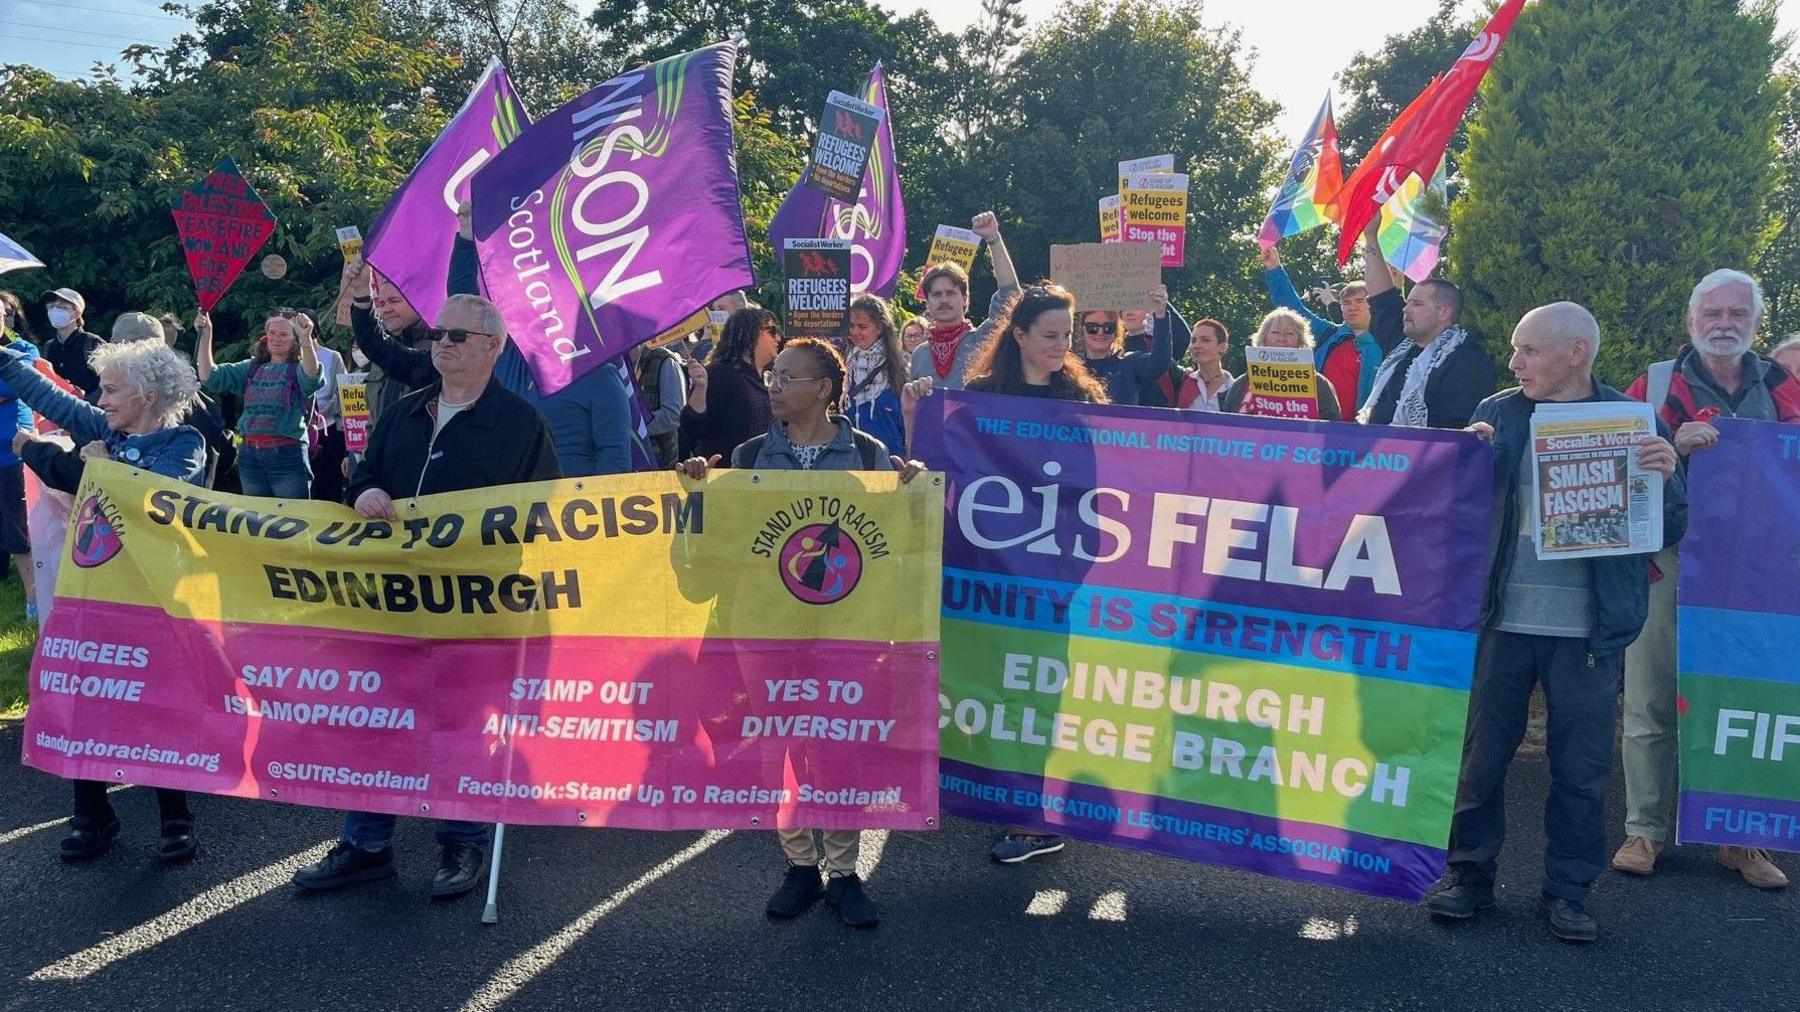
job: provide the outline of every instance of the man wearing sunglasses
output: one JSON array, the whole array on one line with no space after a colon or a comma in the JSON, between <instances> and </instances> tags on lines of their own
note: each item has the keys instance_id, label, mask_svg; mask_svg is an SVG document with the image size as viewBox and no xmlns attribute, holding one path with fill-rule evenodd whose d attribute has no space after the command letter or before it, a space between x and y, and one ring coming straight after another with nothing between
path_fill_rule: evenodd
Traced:
<instances>
[{"instance_id":1,"label":"man wearing sunglasses","mask_svg":"<svg viewBox=\"0 0 1800 1012\"><path fill-rule=\"evenodd\" d=\"M502 317L492 303L476 295L450 295L432 332L431 359L438 381L401 399L371 434L368 450L351 477L348 495L360 517L393 520L398 514L395 503L423 495L554 479L562 476L549 430L536 408L495 381L494 367L507 340ZM348 813L340 841L318 862L296 872L294 882L304 890L324 890L395 875L390 845L397 817L388 814ZM434 899L461 896L476 887L486 863L487 825L443 819L436 830L442 858L431 888Z\"/></svg>"}]
</instances>

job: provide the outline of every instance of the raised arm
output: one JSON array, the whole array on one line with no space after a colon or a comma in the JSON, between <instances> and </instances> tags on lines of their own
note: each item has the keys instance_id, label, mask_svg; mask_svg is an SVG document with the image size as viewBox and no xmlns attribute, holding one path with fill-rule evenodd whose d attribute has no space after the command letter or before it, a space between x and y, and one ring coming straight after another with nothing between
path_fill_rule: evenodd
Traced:
<instances>
[{"instance_id":1,"label":"raised arm","mask_svg":"<svg viewBox=\"0 0 1800 1012\"><path fill-rule=\"evenodd\" d=\"M1170 369L1173 363L1173 331L1167 286L1158 284L1152 309L1151 347L1148 352L1130 356L1130 366L1135 372L1140 385L1152 383Z\"/></svg>"},{"instance_id":2,"label":"raised arm","mask_svg":"<svg viewBox=\"0 0 1800 1012\"><path fill-rule=\"evenodd\" d=\"M10 347L0 346L0 378L21 401L67 431L78 446L95 439L104 439L109 432L104 413L100 408L63 391L36 370L27 358Z\"/></svg>"},{"instance_id":3,"label":"raised arm","mask_svg":"<svg viewBox=\"0 0 1800 1012\"><path fill-rule=\"evenodd\" d=\"M300 353L300 367L308 377L319 378L321 366L313 336L313 324L309 317L301 314L295 316L292 321Z\"/></svg>"},{"instance_id":4,"label":"raised arm","mask_svg":"<svg viewBox=\"0 0 1800 1012\"><path fill-rule=\"evenodd\" d=\"M1316 341L1322 341L1336 331L1337 323L1320 316L1308 309L1284 268L1277 249L1271 247L1261 251L1265 282L1272 304L1277 307L1290 309L1305 317Z\"/></svg>"},{"instance_id":5,"label":"raised arm","mask_svg":"<svg viewBox=\"0 0 1800 1012\"><path fill-rule=\"evenodd\" d=\"M995 213L990 211L980 213L972 219L971 228L988 243L997 284L1002 289L1017 289L1021 284L1005 243Z\"/></svg>"},{"instance_id":6,"label":"raised arm","mask_svg":"<svg viewBox=\"0 0 1800 1012\"><path fill-rule=\"evenodd\" d=\"M458 209L458 233L453 243L446 282L446 295L482 294L478 253L473 234L470 205L470 201L463 201Z\"/></svg>"},{"instance_id":7,"label":"raised arm","mask_svg":"<svg viewBox=\"0 0 1800 1012\"><path fill-rule=\"evenodd\" d=\"M208 311L202 310L196 313L194 325L196 336L196 356L195 363L197 379L204 384L214 370L213 342L214 330Z\"/></svg>"}]
</instances>

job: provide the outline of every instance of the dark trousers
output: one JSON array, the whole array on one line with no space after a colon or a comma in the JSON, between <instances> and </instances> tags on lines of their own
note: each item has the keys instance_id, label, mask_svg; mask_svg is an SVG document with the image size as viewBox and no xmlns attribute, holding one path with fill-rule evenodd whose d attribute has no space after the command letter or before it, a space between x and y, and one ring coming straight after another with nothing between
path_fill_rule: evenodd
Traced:
<instances>
[{"instance_id":1,"label":"dark trousers","mask_svg":"<svg viewBox=\"0 0 1800 1012\"><path fill-rule=\"evenodd\" d=\"M341 424L335 424L319 438L317 448L312 458L312 499L320 501L342 503L345 492L346 482L341 467L347 456L344 436Z\"/></svg>"},{"instance_id":2,"label":"dark trousers","mask_svg":"<svg viewBox=\"0 0 1800 1012\"><path fill-rule=\"evenodd\" d=\"M114 819L114 812L108 799L106 782L86 780L73 780L72 784L74 800L72 826L79 830L97 831ZM155 788L161 821L166 822L173 819L192 820L185 792L169 789Z\"/></svg>"},{"instance_id":3,"label":"dark trousers","mask_svg":"<svg viewBox=\"0 0 1800 1012\"><path fill-rule=\"evenodd\" d=\"M1472 864L1493 879L1505 835L1504 786L1507 769L1526 729L1533 685L1542 684L1548 708L1548 754L1552 781L1543 819L1547 836L1542 889L1548 894L1579 903L1606 865L1605 792L1610 771L1623 654L1591 657L1584 639L1521 635L1484 629L1478 647L1461 773L1450 840L1449 862Z\"/></svg>"}]
</instances>

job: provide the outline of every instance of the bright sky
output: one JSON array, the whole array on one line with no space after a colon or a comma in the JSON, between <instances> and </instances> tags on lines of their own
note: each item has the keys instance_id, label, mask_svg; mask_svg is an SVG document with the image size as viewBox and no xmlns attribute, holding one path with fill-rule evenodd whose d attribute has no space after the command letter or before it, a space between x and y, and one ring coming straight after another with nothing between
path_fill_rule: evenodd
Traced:
<instances>
[{"instance_id":1,"label":"bright sky","mask_svg":"<svg viewBox=\"0 0 1800 1012\"><path fill-rule=\"evenodd\" d=\"M1436 7L1436 0L1381 0L1382 21L1360 21L1347 15L1360 7L1337 0L1206 0L1206 16L1214 23L1241 27L1246 43L1259 52L1252 74L1253 83L1284 106L1279 125L1285 135L1296 139L1308 124L1331 81L1356 51L1374 49L1386 35L1422 23ZM63 76L84 76L96 60L117 63L119 50L135 41L163 45L186 26L184 20L162 13L156 0L0 0L0 63L31 63ZM961 30L980 12L975 0L877 0L885 6L905 11L924 9L948 29ZM1800 33L1800 0L1781 0L1782 30ZM1025 0L1024 7L1034 21L1050 16L1060 0ZM1479 9L1479 0L1464 0L1466 9Z\"/></svg>"}]
</instances>

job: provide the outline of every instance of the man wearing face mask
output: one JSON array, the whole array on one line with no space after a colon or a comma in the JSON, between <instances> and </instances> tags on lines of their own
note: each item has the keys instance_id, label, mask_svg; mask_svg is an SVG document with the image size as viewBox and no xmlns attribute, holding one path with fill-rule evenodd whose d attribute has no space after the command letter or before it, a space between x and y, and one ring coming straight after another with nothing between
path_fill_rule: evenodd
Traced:
<instances>
[{"instance_id":1,"label":"man wearing face mask","mask_svg":"<svg viewBox=\"0 0 1800 1012\"><path fill-rule=\"evenodd\" d=\"M1712 447L1721 436L1711 419L1722 416L1800 423L1800 382L1775 363L1750 349L1764 312L1763 293L1754 278L1736 270L1716 270L1701 280L1691 293L1686 325L1690 341L1673 360L1655 363L1628 389L1628 396L1651 403L1674 434L1674 446L1684 458ZM1626 652L1622 752L1626 791L1626 840L1611 861L1615 871L1640 876L1651 875L1659 855L1672 839L1678 778L1676 614L1679 552L1670 547L1655 556L1645 634ZM1753 887L1781 889L1789 880L1762 849L1722 846L1717 859Z\"/></svg>"},{"instance_id":2,"label":"man wearing face mask","mask_svg":"<svg viewBox=\"0 0 1800 1012\"><path fill-rule=\"evenodd\" d=\"M89 364L90 355L105 342L99 336L84 329L85 298L73 288L62 288L44 292L40 299L54 335L44 343L43 354L58 374L78 388L84 396L92 396L97 388L98 378Z\"/></svg>"}]
</instances>

